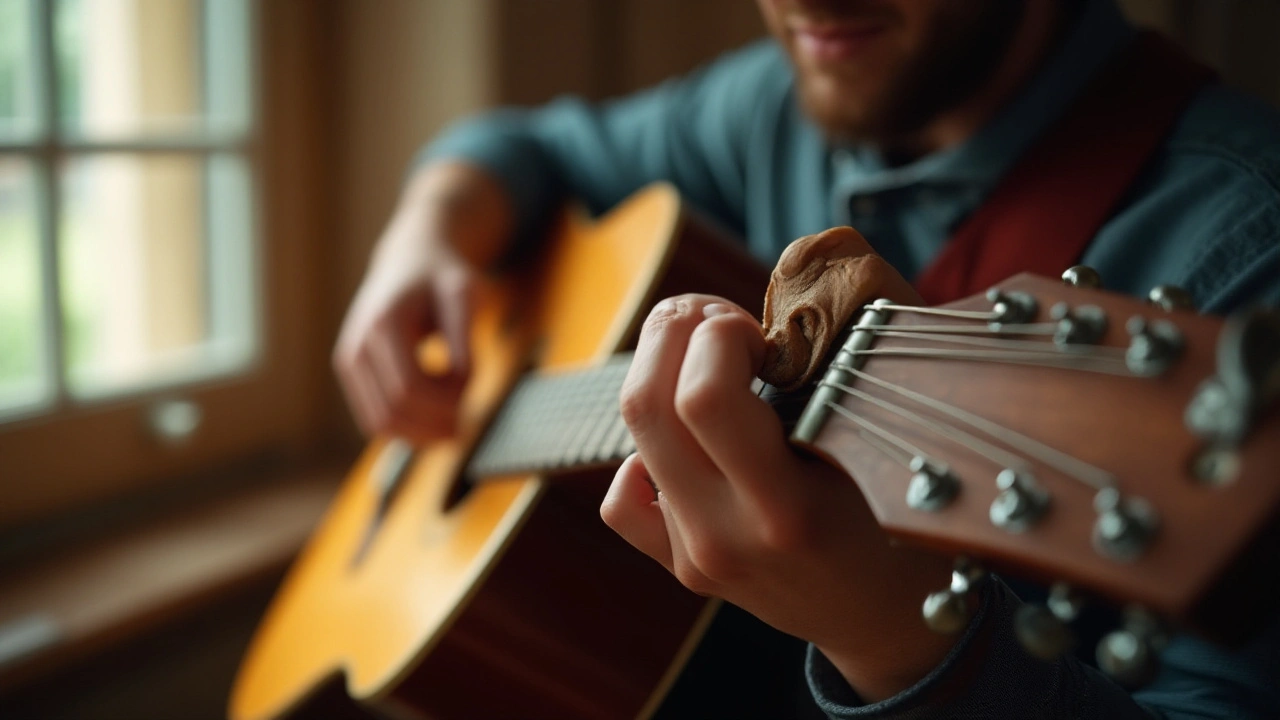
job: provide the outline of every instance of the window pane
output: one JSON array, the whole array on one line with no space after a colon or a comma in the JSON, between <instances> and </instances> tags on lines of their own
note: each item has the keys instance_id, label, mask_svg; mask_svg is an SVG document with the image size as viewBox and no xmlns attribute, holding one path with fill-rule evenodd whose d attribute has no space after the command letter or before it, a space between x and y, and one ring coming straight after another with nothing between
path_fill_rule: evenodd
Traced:
<instances>
[{"instance_id":1,"label":"window pane","mask_svg":"<svg viewBox=\"0 0 1280 720\"><path fill-rule=\"evenodd\" d=\"M233 157L174 154L153 155L110 154L79 158L67 164L62 177L62 216L59 227L65 352L69 391L75 396L96 396L226 372L247 362L253 347L253 274L248 266L249 227L246 174L226 173L225 166L240 167L241 161Z\"/></svg>"},{"instance_id":2,"label":"window pane","mask_svg":"<svg viewBox=\"0 0 1280 720\"><path fill-rule=\"evenodd\" d=\"M154 136L243 133L248 121L248 65L247 8L243 0L58 0L56 18L60 115L64 130L93 139L115 139Z\"/></svg>"},{"instance_id":3,"label":"window pane","mask_svg":"<svg viewBox=\"0 0 1280 720\"><path fill-rule=\"evenodd\" d=\"M31 0L0 0L0 139L11 139L29 137L36 129L35 110L36 102L33 55L34 51L33 35L36 28Z\"/></svg>"},{"instance_id":4,"label":"window pane","mask_svg":"<svg viewBox=\"0 0 1280 720\"><path fill-rule=\"evenodd\" d=\"M0 415L47 401L50 392L49 373L45 361L45 341L43 329L43 295L34 175L30 164L19 159L3 158L0 162Z\"/></svg>"}]
</instances>

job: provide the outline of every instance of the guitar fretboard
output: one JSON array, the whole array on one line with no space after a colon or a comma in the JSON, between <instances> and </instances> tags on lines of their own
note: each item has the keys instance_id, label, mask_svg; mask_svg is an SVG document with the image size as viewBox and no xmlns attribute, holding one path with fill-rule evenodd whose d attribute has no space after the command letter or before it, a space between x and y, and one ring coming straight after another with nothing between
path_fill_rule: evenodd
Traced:
<instances>
[{"instance_id":1,"label":"guitar fretboard","mask_svg":"<svg viewBox=\"0 0 1280 720\"><path fill-rule=\"evenodd\" d=\"M468 465L467 476L477 480L500 475L549 473L617 463L636 449L618 408L619 393L632 358L630 353L613 356L604 365L584 370L551 374L532 374L521 379L507 399Z\"/></svg>"}]
</instances>

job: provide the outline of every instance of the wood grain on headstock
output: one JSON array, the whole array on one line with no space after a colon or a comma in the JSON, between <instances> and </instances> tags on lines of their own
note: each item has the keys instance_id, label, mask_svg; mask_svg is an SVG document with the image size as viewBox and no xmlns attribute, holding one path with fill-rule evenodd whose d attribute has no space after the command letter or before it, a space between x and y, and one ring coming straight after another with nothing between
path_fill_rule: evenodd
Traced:
<instances>
[{"instance_id":1,"label":"wood grain on headstock","mask_svg":"<svg viewBox=\"0 0 1280 720\"><path fill-rule=\"evenodd\" d=\"M1144 498L1158 511L1160 525L1150 546L1135 560L1124 562L1102 556L1091 545L1095 489L1033 461L1039 483L1052 493L1052 506L1039 523L1019 535L994 527L988 516L999 465L868 402L845 396L842 406L887 428L948 463L964 485L954 503L936 513L910 509L904 501L910 472L860 437L857 426L833 413L811 444L812 449L845 469L859 484L884 528L893 533L948 552L975 556L994 566L1047 581L1065 580L1118 602L1138 602L1151 610L1219 637L1237 636L1259 613L1275 609L1275 601L1249 579L1280 571L1276 541L1280 502L1280 413L1271 407L1239 449L1239 472L1231 482L1215 487L1194 480L1190 465L1204 444L1184 424L1184 411L1200 383L1216 372L1215 358L1221 319L1184 312L1167 312L1124 296L1072 287L1029 275L1019 275L999 285L1003 290L1028 292L1039 301L1039 322L1049 321L1049 308L1059 301L1103 307L1110 319L1102 345L1128 346L1125 321L1133 315L1172 319L1186 339L1180 360L1157 378L1122 377L1063 369L920 357L870 356L865 372L973 412L1115 474L1122 494ZM896 325L938 324L946 320L897 312L890 322ZM946 305L952 309L989 310L992 304L981 296ZM877 337L875 348L923 344L919 341ZM872 395L900 400L868 382L852 384ZM907 401L912 409L927 415L932 412Z\"/></svg>"}]
</instances>

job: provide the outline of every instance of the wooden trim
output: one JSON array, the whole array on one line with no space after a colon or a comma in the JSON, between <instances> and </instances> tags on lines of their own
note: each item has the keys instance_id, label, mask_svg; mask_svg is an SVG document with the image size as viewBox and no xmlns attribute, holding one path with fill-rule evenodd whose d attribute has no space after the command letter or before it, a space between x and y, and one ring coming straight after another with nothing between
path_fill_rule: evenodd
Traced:
<instances>
[{"instance_id":1,"label":"wooden trim","mask_svg":"<svg viewBox=\"0 0 1280 720\"><path fill-rule=\"evenodd\" d=\"M279 572L299 549L329 504L343 471L323 468L293 474L239 493L94 542L91 547L82 543L0 576L0 639L26 633L26 650L15 657L0 657L0 691L6 691L105 647L140 634L176 616L212 602L239 587Z\"/></svg>"}]
</instances>

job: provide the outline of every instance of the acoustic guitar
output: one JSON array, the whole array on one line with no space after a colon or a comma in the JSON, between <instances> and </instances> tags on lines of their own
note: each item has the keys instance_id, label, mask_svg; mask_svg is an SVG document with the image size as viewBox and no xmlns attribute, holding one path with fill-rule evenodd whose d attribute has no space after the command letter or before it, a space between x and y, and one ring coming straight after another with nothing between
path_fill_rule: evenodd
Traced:
<instances>
[{"instance_id":1,"label":"acoustic guitar","mask_svg":"<svg viewBox=\"0 0 1280 720\"><path fill-rule=\"evenodd\" d=\"M629 718L651 716L674 681L719 606L684 589L666 571L622 542L599 520L598 507L614 468L634 447L616 407L629 347L651 303L680 291L710 292L758 308L768 275L738 246L692 218L671 186L657 185L640 193L595 223L576 213L564 217L538 266L483 290L473 334L475 364L456 437L414 450L398 440L378 439L368 448L279 590L242 664L229 706L232 720L275 720L292 714L325 685L340 681L351 698L390 715L435 718ZM816 454L846 471L866 496L881 526L901 539L962 556L950 583L924 601L924 619L941 632L963 628L986 567L1059 584L1047 609L1018 620L1025 645L1043 655L1062 651L1059 628L1088 596L1134 608L1100 658L1123 678L1143 651L1156 648L1165 622L1230 640L1257 626L1277 604L1280 531L1280 319L1264 312L1223 320L1024 274L988 293L935 308L868 305L818 385L790 399L803 408L791 434L798 451Z\"/></svg>"}]
</instances>

